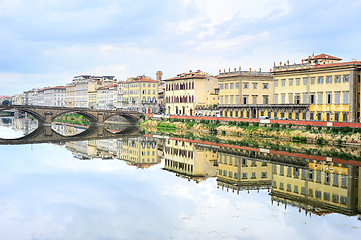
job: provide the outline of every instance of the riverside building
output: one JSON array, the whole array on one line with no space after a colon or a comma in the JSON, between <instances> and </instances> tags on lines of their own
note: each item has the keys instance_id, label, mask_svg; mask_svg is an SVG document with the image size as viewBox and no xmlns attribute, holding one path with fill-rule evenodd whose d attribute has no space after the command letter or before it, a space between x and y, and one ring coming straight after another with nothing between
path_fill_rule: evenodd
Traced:
<instances>
[{"instance_id":1,"label":"riverside building","mask_svg":"<svg viewBox=\"0 0 361 240\"><path fill-rule=\"evenodd\" d=\"M197 72L193 72L178 74L176 77L164 80L165 82L165 109L167 114L188 115L192 116L195 115L195 109L197 105L206 105L207 101L207 93L212 91L218 87L218 79L206 73L199 70Z\"/></svg>"},{"instance_id":2,"label":"riverside building","mask_svg":"<svg viewBox=\"0 0 361 240\"><path fill-rule=\"evenodd\" d=\"M122 107L126 110L130 110L137 111L145 113L154 113L158 112L159 108L157 103L158 89L158 81L154 80L149 77L143 75L138 77L130 78L126 81L122 82L123 100L123 105Z\"/></svg>"},{"instance_id":3,"label":"riverside building","mask_svg":"<svg viewBox=\"0 0 361 240\"><path fill-rule=\"evenodd\" d=\"M235 67L234 71L222 72L220 71L218 76L217 76L219 84L219 102L218 107L220 111L220 116L225 117L257 118L263 115L267 115L271 118L271 104L273 104L273 79L270 72L252 71L251 70L247 71L237 70Z\"/></svg>"},{"instance_id":4,"label":"riverside building","mask_svg":"<svg viewBox=\"0 0 361 240\"><path fill-rule=\"evenodd\" d=\"M302 63L290 65L289 62L282 65L273 67L274 95L274 103L277 104L300 106L290 110L284 109L277 113L277 117L285 117L290 119L307 120L355 122L360 120L360 82L361 62L354 60L347 62L341 62L342 59L325 54L319 55L310 57L302 60Z\"/></svg>"}]
</instances>

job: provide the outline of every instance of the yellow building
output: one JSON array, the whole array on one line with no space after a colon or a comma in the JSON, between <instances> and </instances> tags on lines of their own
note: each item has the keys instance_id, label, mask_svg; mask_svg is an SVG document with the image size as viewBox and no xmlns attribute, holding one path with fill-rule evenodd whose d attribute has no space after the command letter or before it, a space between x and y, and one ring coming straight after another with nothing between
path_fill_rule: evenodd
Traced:
<instances>
[{"instance_id":1,"label":"yellow building","mask_svg":"<svg viewBox=\"0 0 361 240\"><path fill-rule=\"evenodd\" d=\"M219 186L233 189L239 193L239 191L247 190L251 190L270 189L271 186L272 172L271 164L263 160L247 157L246 154L247 150L240 150L233 149L234 153L228 151L228 149L223 147L218 150L218 174L217 181Z\"/></svg>"},{"instance_id":2,"label":"yellow building","mask_svg":"<svg viewBox=\"0 0 361 240\"><path fill-rule=\"evenodd\" d=\"M165 106L167 114L190 115L191 116L195 115L195 109L197 105L206 105L207 101L207 93L212 91L218 87L218 80L212 76L199 70L197 72L193 72L178 74L177 77L171 78L165 80Z\"/></svg>"},{"instance_id":3,"label":"yellow building","mask_svg":"<svg viewBox=\"0 0 361 240\"><path fill-rule=\"evenodd\" d=\"M73 107L71 108L75 107L75 88L76 84L75 83L71 83L66 85L66 101L65 106L68 107Z\"/></svg>"},{"instance_id":4,"label":"yellow building","mask_svg":"<svg viewBox=\"0 0 361 240\"><path fill-rule=\"evenodd\" d=\"M243 71L234 69L234 71L222 72L217 76L219 83L219 102L218 107L220 110L221 116L226 117L256 118L263 115L267 115L270 116L270 111L260 109L260 107L267 107L273 103L273 80L270 73L258 71Z\"/></svg>"},{"instance_id":5,"label":"yellow building","mask_svg":"<svg viewBox=\"0 0 361 240\"><path fill-rule=\"evenodd\" d=\"M154 80L149 77L143 76L139 76L134 78L129 78L127 81L121 82L123 91L123 108L125 109L143 112L144 113L157 113L159 108L158 105L158 81Z\"/></svg>"},{"instance_id":6,"label":"yellow building","mask_svg":"<svg viewBox=\"0 0 361 240\"><path fill-rule=\"evenodd\" d=\"M284 117L292 119L327 121L335 121L352 122L359 121L360 113L360 82L361 62L354 60L350 62L341 62L340 58L324 54L303 59L301 64L295 64L291 65L288 63L278 66L274 66L273 70L274 84L274 104L307 106L307 111L301 111L297 110L290 111L284 110L278 113L277 117Z\"/></svg>"},{"instance_id":7,"label":"yellow building","mask_svg":"<svg viewBox=\"0 0 361 240\"><path fill-rule=\"evenodd\" d=\"M337 212L349 215L354 215L357 211L356 193L357 185L357 180L356 175L358 170L355 166L336 163L331 161L307 160L308 165L294 165L279 163L274 163L272 168L272 188L271 195L274 200L299 206L307 211L316 213L320 215L332 212Z\"/></svg>"},{"instance_id":8,"label":"yellow building","mask_svg":"<svg viewBox=\"0 0 361 240\"><path fill-rule=\"evenodd\" d=\"M149 139L145 138L135 138L133 139L128 139L127 141L123 141L122 146L122 156L117 156L122 160L126 161L128 164L136 166L139 168L147 168L153 165L160 163L160 159L158 157L158 146L156 140Z\"/></svg>"},{"instance_id":9,"label":"yellow building","mask_svg":"<svg viewBox=\"0 0 361 240\"><path fill-rule=\"evenodd\" d=\"M217 160L217 153L214 151L209 149L195 144L191 142L177 140L171 139L166 139L164 147L164 157L165 161L164 169L176 173L178 177L181 177L194 180L198 182L210 177L215 177L217 174L217 169L215 163Z\"/></svg>"},{"instance_id":10,"label":"yellow building","mask_svg":"<svg viewBox=\"0 0 361 240\"><path fill-rule=\"evenodd\" d=\"M95 91L89 91L88 94L88 104L89 108L93 109L97 108L97 90L93 90Z\"/></svg>"}]
</instances>

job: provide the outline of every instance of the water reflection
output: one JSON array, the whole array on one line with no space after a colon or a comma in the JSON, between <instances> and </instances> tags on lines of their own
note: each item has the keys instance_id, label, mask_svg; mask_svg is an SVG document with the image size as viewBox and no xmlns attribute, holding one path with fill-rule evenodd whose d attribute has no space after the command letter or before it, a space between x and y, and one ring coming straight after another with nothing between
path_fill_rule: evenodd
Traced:
<instances>
[{"instance_id":1,"label":"water reflection","mask_svg":"<svg viewBox=\"0 0 361 240\"><path fill-rule=\"evenodd\" d=\"M38 121L33 119L25 118L4 117L0 117L1 121L0 122L0 127L1 129L0 134L0 138L7 139L12 139L21 137L29 134L35 130L38 126Z\"/></svg>"},{"instance_id":2,"label":"water reflection","mask_svg":"<svg viewBox=\"0 0 361 240\"><path fill-rule=\"evenodd\" d=\"M194 140L168 136L146 135L141 137L101 139L93 139L85 141L70 141L60 144L73 157L67 162L69 169L77 169L75 176L66 171L66 178L69 174L75 181L65 180L69 186L77 183L82 176L90 184L81 187L87 189L91 185L99 185L99 189L106 188L113 194L117 194L116 202L126 207L119 214L125 214L126 221L133 218L134 205L142 211L134 210L139 218L143 217L149 221L154 221L154 213L158 220L163 216L168 216L160 222L167 227L157 226L160 232L164 231L168 233L170 215L177 215L183 221L175 223L172 219L171 228L187 229L188 235L178 235L179 239L200 237L194 232L201 232L205 222L213 227L201 239L219 238L237 239L239 235L247 230L247 222L253 222L257 229L252 235L248 235L244 238L265 238L259 235L258 229L266 223L275 228L275 215L284 220L283 214L291 213L278 211L297 211L298 218L293 215L284 222L277 219L282 227L292 226L299 231L305 229L305 223L311 220L310 216L330 216L334 213L339 216L353 216L353 226L361 223L356 221L361 212L361 181L360 162L316 155L293 153L282 151ZM81 168L87 169L94 165L98 171L92 175L100 175L102 171L110 169L110 163L112 169L120 170L123 163L126 167L120 172L127 177L115 177L116 173L110 174L107 185L94 182L91 177L81 172ZM108 203L113 199L101 199L103 201L95 202L97 213L120 208ZM201 212L185 213L192 210L192 206L187 205L186 209L179 210L190 198L202 206ZM67 126L57 129L63 132L75 132L79 130ZM130 172L135 173L133 181L142 183L136 187L129 182ZM125 182L120 191L113 180L119 178ZM51 158L46 161L52 168L45 168L46 175L54 169ZM322 218L317 218L321 226L328 226L334 219L329 218L329 222L322 222ZM164 235L150 234L161 239L168 239L174 234ZM212 232L221 232L220 228L226 228L229 234L217 235ZM145 172L150 172L152 177L141 182ZM351 235L358 236L360 229L354 228ZM161 192L153 200L154 188ZM136 235L136 239L145 239L150 236ZM137 193L126 199L130 191ZM183 186L195 186L191 191ZM83 200L75 203L79 209ZM149 210L149 204L159 212ZM154 224L146 231L154 231ZM259 204L263 198L267 205ZM133 223L138 227L138 217ZM339 218L336 226L343 224ZM36 175L39 182L45 180ZM102 204L106 205L109 209L101 208ZM60 151L57 146L51 151ZM210 197L207 201L203 198L205 195ZM195 220L193 214L201 216ZM43 147L37 154L41 156ZM225 218L223 214L228 214L230 218ZM144 197L152 199L145 202ZM254 220L255 216L263 220ZM351 227L343 231L351 231ZM30 191L35 187L30 185ZM72 194L77 195L74 189ZM148 187L153 189L150 193ZM57 197L62 192L57 192ZM1 182L6 182L3 178Z\"/></svg>"}]
</instances>

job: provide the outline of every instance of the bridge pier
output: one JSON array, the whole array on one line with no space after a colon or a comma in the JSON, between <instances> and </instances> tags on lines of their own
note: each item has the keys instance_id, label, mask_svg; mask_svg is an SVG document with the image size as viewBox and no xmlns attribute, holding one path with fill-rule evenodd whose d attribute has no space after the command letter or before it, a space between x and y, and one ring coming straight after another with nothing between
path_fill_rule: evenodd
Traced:
<instances>
[{"instance_id":1,"label":"bridge pier","mask_svg":"<svg viewBox=\"0 0 361 240\"><path fill-rule=\"evenodd\" d=\"M42 123L46 126L50 126L52 122L52 112L44 112L44 123Z\"/></svg>"}]
</instances>

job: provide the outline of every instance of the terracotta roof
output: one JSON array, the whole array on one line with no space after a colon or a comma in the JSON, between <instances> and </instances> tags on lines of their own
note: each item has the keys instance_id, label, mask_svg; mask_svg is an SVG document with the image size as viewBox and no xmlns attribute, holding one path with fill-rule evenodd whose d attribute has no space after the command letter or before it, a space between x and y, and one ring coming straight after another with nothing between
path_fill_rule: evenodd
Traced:
<instances>
[{"instance_id":1,"label":"terracotta roof","mask_svg":"<svg viewBox=\"0 0 361 240\"><path fill-rule=\"evenodd\" d=\"M323 53L312 57L309 57L310 60L322 59L337 60L343 60L340 58L338 58L330 55L324 54ZM307 58L303 60L308 60L308 58Z\"/></svg>"},{"instance_id":2,"label":"terracotta roof","mask_svg":"<svg viewBox=\"0 0 361 240\"><path fill-rule=\"evenodd\" d=\"M193 73L195 74L191 74L183 75L179 76L179 75L176 77L168 79L164 79L164 81L174 80L187 79L197 78L198 79L203 79L207 77L208 76L200 75L202 74Z\"/></svg>"},{"instance_id":3,"label":"terracotta roof","mask_svg":"<svg viewBox=\"0 0 361 240\"><path fill-rule=\"evenodd\" d=\"M361 61L353 61L349 62L338 63L322 64L318 64L310 67L312 68L316 68L331 67L338 66L353 65L361 65Z\"/></svg>"}]
</instances>

